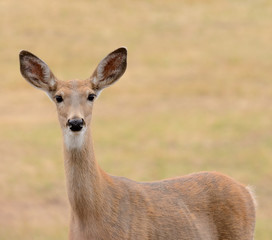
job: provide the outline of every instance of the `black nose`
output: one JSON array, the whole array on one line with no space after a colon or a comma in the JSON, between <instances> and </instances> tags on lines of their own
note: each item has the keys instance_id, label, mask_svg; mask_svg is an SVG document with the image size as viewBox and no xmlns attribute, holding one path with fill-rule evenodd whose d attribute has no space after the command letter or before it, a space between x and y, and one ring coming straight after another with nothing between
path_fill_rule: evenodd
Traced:
<instances>
[{"instance_id":1,"label":"black nose","mask_svg":"<svg viewBox=\"0 0 272 240\"><path fill-rule=\"evenodd\" d=\"M84 124L84 120L80 118L76 118L74 119L69 119L68 122L67 121L69 127L71 131L75 131L73 132L79 131L83 128Z\"/></svg>"}]
</instances>

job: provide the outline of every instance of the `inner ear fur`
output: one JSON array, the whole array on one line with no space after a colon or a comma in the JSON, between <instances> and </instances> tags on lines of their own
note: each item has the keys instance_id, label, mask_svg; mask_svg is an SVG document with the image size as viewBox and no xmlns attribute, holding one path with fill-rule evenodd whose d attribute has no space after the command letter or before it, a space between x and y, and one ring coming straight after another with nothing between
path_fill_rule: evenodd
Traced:
<instances>
[{"instance_id":1,"label":"inner ear fur","mask_svg":"<svg viewBox=\"0 0 272 240\"><path fill-rule=\"evenodd\" d=\"M28 51L22 50L19 55L20 63L20 70L22 75L29 83L38 88L48 92L56 90L57 82L53 74L47 64L36 56Z\"/></svg>"},{"instance_id":2,"label":"inner ear fur","mask_svg":"<svg viewBox=\"0 0 272 240\"><path fill-rule=\"evenodd\" d=\"M105 57L98 65L91 78L91 82L95 90L101 90L104 88L109 86L118 80L124 73L126 69L127 65L127 49L123 47L121 47L112 52Z\"/></svg>"}]
</instances>

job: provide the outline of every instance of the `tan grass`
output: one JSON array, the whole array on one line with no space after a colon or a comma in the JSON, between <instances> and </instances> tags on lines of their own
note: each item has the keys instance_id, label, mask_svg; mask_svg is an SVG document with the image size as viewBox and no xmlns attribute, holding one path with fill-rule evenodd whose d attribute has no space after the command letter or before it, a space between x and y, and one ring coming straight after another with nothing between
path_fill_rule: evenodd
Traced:
<instances>
[{"instance_id":1,"label":"tan grass","mask_svg":"<svg viewBox=\"0 0 272 240\"><path fill-rule=\"evenodd\" d=\"M18 62L18 50L26 49L36 54L48 63L56 75L62 79L87 78L101 58L113 49L123 45L128 46L128 71L116 85L104 91L95 106L93 124L97 160L106 171L138 180L154 180L204 170L214 170L221 171L247 184L255 186L259 204L257 219L256 239L264 240L272 238L272 209L271 205L272 197L272 135L271 131L272 107L271 101L272 91L271 41L272 31L272 2L267 0L210 1L164 1L160 0L142 1L109 0L95 1L82 0L76 1L1 0L0 4L1 28L0 48L1 74L0 89L0 154L0 239L67 239L68 214L62 158L61 138L54 107L44 94L30 87L20 76Z\"/></svg>"}]
</instances>

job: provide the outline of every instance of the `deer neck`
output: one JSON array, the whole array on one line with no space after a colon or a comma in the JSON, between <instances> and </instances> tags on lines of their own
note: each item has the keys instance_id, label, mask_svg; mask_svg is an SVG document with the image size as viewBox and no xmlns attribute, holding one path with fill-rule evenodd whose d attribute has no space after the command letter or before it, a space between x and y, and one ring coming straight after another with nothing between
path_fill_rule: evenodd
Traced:
<instances>
[{"instance_id":1,"label":"deer neck","mask_svg":"<svg viewBox=\"0 0 272 240\"><path fill-rule=\"evenodd\" d=\"M104 177L105 173L100 169L95 159L92 140L90 130L86 130L88 131L83 135L83 139L78 139L78 141L83 141L78 146L76 141L73 147L67 143L67 139L64 139L64 154L66 177L67 183L68 195L72 211L72 217L77 219L86 221L88 217L93 219L92 220L99 218L99 214L101 214L103 208L102 204L102 195L104 183ZM74 138L69 140L73 142Z\"/></svg>"}]
</instances>

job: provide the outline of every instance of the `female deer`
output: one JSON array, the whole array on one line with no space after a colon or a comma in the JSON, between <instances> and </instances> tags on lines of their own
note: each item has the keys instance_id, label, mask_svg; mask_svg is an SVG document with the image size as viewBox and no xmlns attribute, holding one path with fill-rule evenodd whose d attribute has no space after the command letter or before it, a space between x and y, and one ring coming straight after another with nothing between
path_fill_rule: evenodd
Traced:
<instances>
[{"instance_id":1,"label":"female deer","mask_svg":"<svg viewBox=\"0 0 272 240\"><path fill-rule=\"evenodd\" d=\"M90 124L91 120L93 103L101 91L115 82L122 76L126 69L127 49L119 48L111 53L102 60L90 78L83 80L62 81L57 79L50 70L46 63L29 52L25 51L20 51L20 65L21 73L27 81L36 87L45 91L56 104L58 116L64 139L64 157L69 201L71 206L70 240L122 240L126 239L137 240L191 240L195 239L245 240L252 240L254 235L255 217L254 199L248 189L227 176L213 172L201 172L177 178L168 179L156 182L137 182L121 177L110 176L99 167L95 158L92 141Z\"/></svg>"}]
</instances>

